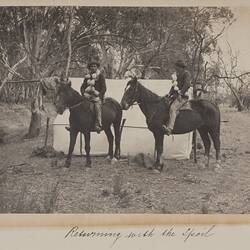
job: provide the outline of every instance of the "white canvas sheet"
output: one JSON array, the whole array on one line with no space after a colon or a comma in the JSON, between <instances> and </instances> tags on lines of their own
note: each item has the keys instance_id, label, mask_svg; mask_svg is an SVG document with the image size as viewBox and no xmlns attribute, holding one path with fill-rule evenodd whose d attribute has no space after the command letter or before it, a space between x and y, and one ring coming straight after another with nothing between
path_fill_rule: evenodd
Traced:
<instances>
[{"instance_id":1,"label":"white canvas sheet","mask_svg":"<svg viewBox=\"0 0 250 250\"><path fill-rule=\"evenodd\" d=\"M152 134L146 127L145 118L138 106L134 106L127 111L123 111L123 118L126 118L126 122L123 130L121 144L121 155L132 155L143 152L153 154L154 152L154 139ZM165 136L164 145L164 157L168 159L189 159L192 147L192 133L181 135ZM57 150L67 153L69 144L69 132L65 128L68 124L69 112L67 109L63 115L58 115L54 121L53 126L53 147ZM127 80L116 80L106 79L107 87L106 97L112 97L120 102L127 82ZM91 155L100 154L106 154L108 149L108 144L104 131L99 135L96 133L91 133ZM154 92L161 96L167 93L171 86L171 81L167 80L140 80L141 83ZM71 78L73 88L79 91L83 79L79 78ZM77 142L73 153L77 155L81 154L80 149L80 135L78 135ZM84 153L84 137L83 139L83 155Z\"/></svg>"}]
</instances>

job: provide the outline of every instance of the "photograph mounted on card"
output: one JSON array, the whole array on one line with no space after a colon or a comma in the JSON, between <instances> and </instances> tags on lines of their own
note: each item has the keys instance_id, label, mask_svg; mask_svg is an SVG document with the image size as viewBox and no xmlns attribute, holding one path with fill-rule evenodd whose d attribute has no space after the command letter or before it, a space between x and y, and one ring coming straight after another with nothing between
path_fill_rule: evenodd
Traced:
<instances>
[{"instance_id":1,"label":"photograph mounted on card","mask_svg":"<svg viewBox=\"0 0 250 250\"><path fill-rule=\"evenodd\" d=\"M250 145L249 127L250 87L249 38L250 5L240 2L231 4L183 1L166 3L157 1L151 4L141 1L134 3L96 1L89 3L73 1L58 1L54 3L20 2L2 1L0 8L0 176L0 239L7 250L30 249L76 250L83 249L174 249L234 249L240 245L243 250L249 246L250 185L249 180Z\"/></svg>"},{"instance_id":2,"label":"photograph mounted on card","mask_svg":"<svg viewBox=\"0 0 250 250\"><path fill-rule=\"evenodd\" d=\"M38 6L34 5L21 6L17 4L1 6L0 59L1 78L0 91L1 112L0 123L0 155L2 160L0 164L0 213L5 214L75 214L213 214L248 214L250 210L249 201L249 163L250 159L249 144L249 116L250 98L249 79L250 71L248 42L250 37L248 26L249 22L250 6L230 5L209 6L205 4L185 6L161 4L149 7L142 3L129 6L101 4L97 6L88 6L72 2L71 6L64 4Z\"/></svg>"}]
</instances>

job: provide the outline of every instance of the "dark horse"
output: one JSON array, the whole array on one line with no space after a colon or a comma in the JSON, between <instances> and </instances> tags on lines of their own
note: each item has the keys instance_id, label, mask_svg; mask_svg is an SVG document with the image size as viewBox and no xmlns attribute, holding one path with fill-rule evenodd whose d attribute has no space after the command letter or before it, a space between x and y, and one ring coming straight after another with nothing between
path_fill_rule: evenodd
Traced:
<instances>
[{"instance_id":1,"label":"dark horse","mask_svg":"<svg viewBox=\"0 0 250 250\"><path fill-rule=\"evenodd\" d=\"M71 83L69 81L63 82L57 80L56 97L55 104L57 113L62 114L66 108L69 108L70 114L69 118L70 130L70 143L67 158L65 163L65 167L69 167L71 163L72 152L73 152L76 141L77 136L79 132L83 133L85 141L86 162L86 166L89 167L91 166L90 148L90 137L91 131L93 131L95 119L95 115L93 111L93 104L71 87ZM109 145L108 151L108 155L110 159L118 159L120 155L120 127L122 116L122 110L120 104L112 98L106 98L102 106L102 123L103 129L107 137ZM113 140L114 138L111 129L112 124L114 128L115 140L115 152L113 155Z\"/></svg>"},{"instance_id":2,"label":"dark horse","mask_svg":"<svg viewBox=\"0 0 250 250\"><path fill-rule=\"evenodd\" d=\"M166 97L164 98L157 95L145 87L137 81L137 78L132 78L127 84L121 103L121 105L124 110L128 110L131 105L137 103L145 116L149 130L153 133L155 140L155 148L157 153L156 157L155 168L162 170L163 166L161 159L163 151L164 131L163 133L162 125L168 121L169 117L169 110L171 103L170 98ZM219 167L220 147L220 111L216 105L206 100L199 99L195 100L190 100L191 108L193 109L180 110L177 116L173 132L173 134L182 134L190 132L196 129L198 130L205 147L205 155L207 158L207 166L209 166L209 156L211 144L209 134L212 139L216 152L216 166Z\"/></svg>"}]
</instances>

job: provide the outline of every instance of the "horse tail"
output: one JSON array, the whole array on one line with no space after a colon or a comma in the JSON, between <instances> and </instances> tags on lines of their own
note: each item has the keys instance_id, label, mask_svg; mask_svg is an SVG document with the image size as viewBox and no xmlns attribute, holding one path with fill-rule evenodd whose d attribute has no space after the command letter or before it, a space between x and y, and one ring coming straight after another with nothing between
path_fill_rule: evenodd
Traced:
<instances>
[{"instance_id":1,"label":"horse tail","mask_svg":"<svg viewBox=\"0 0 250 250\"><path fill-rule=\"evenodd\" d=\"M206 100L201 100L201 104L203 107L203 113L204 111L206 121L205 124L208 129L208 132L212 139L216 152L216 160L219 160L220 154L220 144L221 146L220 137L220 128L221 116L219 106L214 103L210 102Z\"/></svg>"},{"instance_id":2,"label":"horse tail","mask_svg":"<svg viewBox=\"0 0 250 250\"><path fill-rule=\"evenodd\" d=\"M219 107L216 104L204 99L198 99L196 100L190 100L192 108L193 109L199 113L202 118L203 122L203 126L198 129L199 132L203 141L205 148L205 154L209 157L210 146L211 144L208 134L211 138L213 142L216 152L216 160L219 160L220 156L220 122L221 118L220 111Z\"/></svg>"},{"instance_id":3,"label":"horse tail","mask_svg":"<svg viewBox=\"0 0 250 250\"><path fill-rule=\"evenodd\" d=\"M105 98L105 102L103 103L108 103L112 104L113 107L116 112L116 114L115 121L119 122L119 120L121 124L122 114L122 109L120 103L114 99L110 97L106 97L108 98Z\"/></svg>"}]
</instances>

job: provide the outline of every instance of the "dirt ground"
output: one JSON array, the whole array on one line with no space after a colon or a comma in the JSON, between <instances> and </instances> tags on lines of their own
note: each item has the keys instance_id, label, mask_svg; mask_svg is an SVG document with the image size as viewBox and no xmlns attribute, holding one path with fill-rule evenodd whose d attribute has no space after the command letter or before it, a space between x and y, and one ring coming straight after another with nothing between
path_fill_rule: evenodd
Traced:
<instances>
[{"instance_id":1,"label":"dirt ground","mask_svg":"<svg viewBox=\"0 0 250 250\"><path fill-rule=\"evenodd\" d=\"M84 168L85 159L73 156L71 169L65 169L61 167L65 159L60 156L45 158L31 155L35 148L44 146L46 113L43 117L43 126L41 134L38 138L30 140L22 140L23 135L28 131L30 115L28 107L21 105L12 105L0 104L0 127L4 128L7 134L4 139L4 143L0 143L0 213L167 213L175 213L180 214L193 213L197 214L204 213L215 214L240 213L250 213L250 126L250 112L239 112L225 106L221 108L222 117L221 130L221 164L222 168L220 172L216 172L212 169L205 169L201 168L191 160L178 161L168 160L162 173L158 174L154 173L150 170L135 164L128 164L126 160L112 165L106 159L99 157L93 158L93 168ZM52 145L52 126L50 126L49 139L48 145ZM203 148L198 153L198 161L202 162ZM52 122L55 115L51 106L49 112ZM212 167L215 162L214 155L214 150L212 150Z\"/></svg>"}]
</instances>

